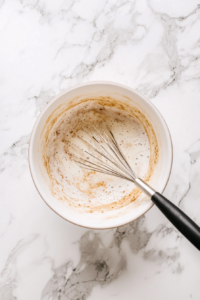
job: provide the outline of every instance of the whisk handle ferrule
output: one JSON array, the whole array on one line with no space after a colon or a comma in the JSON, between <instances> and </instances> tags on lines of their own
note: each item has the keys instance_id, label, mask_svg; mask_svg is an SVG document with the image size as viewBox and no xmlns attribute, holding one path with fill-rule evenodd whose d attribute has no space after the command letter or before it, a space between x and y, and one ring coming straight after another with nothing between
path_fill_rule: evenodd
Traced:
<instances>
[{"instance_id":1,"label":"whisk handle ferrule","mask_svg":"<svg viewBox=\"0 0 200 300\"><path fill-rule=\"evenodd\" d=\"M134 182L137 187L144 192L147 196L152 197L155 193L156 191L154 189L141 179L140 178L136 178Z\"/></svg>"}]
</instances>

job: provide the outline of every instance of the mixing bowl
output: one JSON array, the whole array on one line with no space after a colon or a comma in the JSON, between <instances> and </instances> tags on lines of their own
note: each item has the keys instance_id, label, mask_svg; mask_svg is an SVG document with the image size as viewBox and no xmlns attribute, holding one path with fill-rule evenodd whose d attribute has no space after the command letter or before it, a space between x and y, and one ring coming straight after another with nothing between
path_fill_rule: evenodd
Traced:
<instances>
[{"instance_id":1,"label":"mixing bowl","mask_svg":"<svg viewBox=\"0 0 200 300\"><path fill-rule=\"evenodd\" d=\"M42 134L47 120L56 109L61 105L70 101L86 97L105 96L109 96L124 102L137 108L141 111L152 125L154 129L158 142L159 148L159 162L153 179L151 184L158 192L162 193L166 186L171 172L173 154L170 134L165 121L160 113L150 101L136 91L126 86L116 83L99 81L101 82L91 82L82 84L68 89L59 94L50 101L41 113L38 118L33 129L29 146L29 164L32 177L35 185L41 197L51 209L66 220L78 225L89 228L100 229L112 228L124 225L138 218L150 209L153 204L149 198L144 196L142 201L135 201L123 210L103 213L83 213L69 208L64 201L58 200L52 193L49 184L48 176L44 166L42 157L41 144L43 136Z\"/></svg>"}]
</instances>

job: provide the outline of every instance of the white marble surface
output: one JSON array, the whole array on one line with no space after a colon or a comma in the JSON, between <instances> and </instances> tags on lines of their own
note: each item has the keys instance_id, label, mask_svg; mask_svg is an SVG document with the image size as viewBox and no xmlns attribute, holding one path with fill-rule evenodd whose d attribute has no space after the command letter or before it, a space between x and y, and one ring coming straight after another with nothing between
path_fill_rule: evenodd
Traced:
<instances>
[{"instance_id":1,"label":"white marble surface","mask_svg":"<svg viewBox=\"0 0 200 300\"><path fill-rule=\"evenodd\" d=\"M174 162L171 177L164 194L177 204L200 225L200 51L200 0L194 0L73 0L0 0L0 163L0 300L69 300L109 300L113 299L140 300L177 300L200 299L200 254L186 239L182 237L155 207L137 221L118 229L99 231L83 229L66 222L50 210L41 199L36 190L30 175L27 156L28 144L32 128L37 117L44 105L55 95L68 87L82 82L96 80L111 80L133 87L151 99L164 116L171 131L174 148Z\"/></svg>"}]
</instances>

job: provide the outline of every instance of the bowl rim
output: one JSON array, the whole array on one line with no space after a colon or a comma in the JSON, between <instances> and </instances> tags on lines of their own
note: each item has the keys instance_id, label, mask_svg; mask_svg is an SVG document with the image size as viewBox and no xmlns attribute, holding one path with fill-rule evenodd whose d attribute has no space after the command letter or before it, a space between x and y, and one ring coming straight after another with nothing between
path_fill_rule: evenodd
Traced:
<instances>
[{"instance_id":1,"label":"bowl rim","mask_svg":"<svg viewBox=\"0 0 200 300\"><path fill-rule=\"evenodd\" d=\"M163 116L156 106L147 98L139 92L136 90L130 87L120 83L110 81L106 81L100 80L102 81L90 81L73 86L66 89L61 92L52 98L44 107L41 111L35 122L31 132L29 143L28 154L28 158L29 168L33 182L40 196L43 200L48 206L49 208L62 218L67 221L77 226L84 227L82 228L101 230L110 229L120 227L128 224L136 220L149 211L154 205L154 204L151 200L151 204L148 209L147 209L138 216L136 218L115 226L103 227L96 227L90 226L90 227L79 224L68 219L59 213L54 209L52 207L44 198L41 194L34 179L34 177L32 171L30 155L33 138L33 134L35 131L40 119L45 111L55 100L59 98L63 95L71 91L81 87L89 85L102 84L117 86L121 87L125 89L129 90L145 100L146 101L151 105L152 105L155 110L159 116L160 116L166 127L168 133L170 144L170 160L171 158L170 164L169 173L164 186L161 192L162 193L163 193L169 181L170 176L171 174L173 162L173 145L171 136L169 128Z\"/></svg>"}]
</instances>

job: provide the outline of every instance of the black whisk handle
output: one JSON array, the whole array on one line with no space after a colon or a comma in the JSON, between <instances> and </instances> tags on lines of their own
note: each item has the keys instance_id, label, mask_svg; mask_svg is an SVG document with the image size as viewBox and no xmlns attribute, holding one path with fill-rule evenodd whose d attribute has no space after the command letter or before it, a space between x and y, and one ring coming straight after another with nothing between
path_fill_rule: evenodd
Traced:
<instances>
[{"instance_id":1,"label":"black whisk handle","mask_svg":"<svg viewBox=\"0 0 200 300\"><path fill-rule=\"evenodd\" d=\"M176 206L171 202L168 200L163 196L157 192L155 192L152 196L151 198L154 203L160 210L168 219L185 237L199 250L200 250L200 227L193 221L182 211Z\"/></svg>"}]
</instances>

